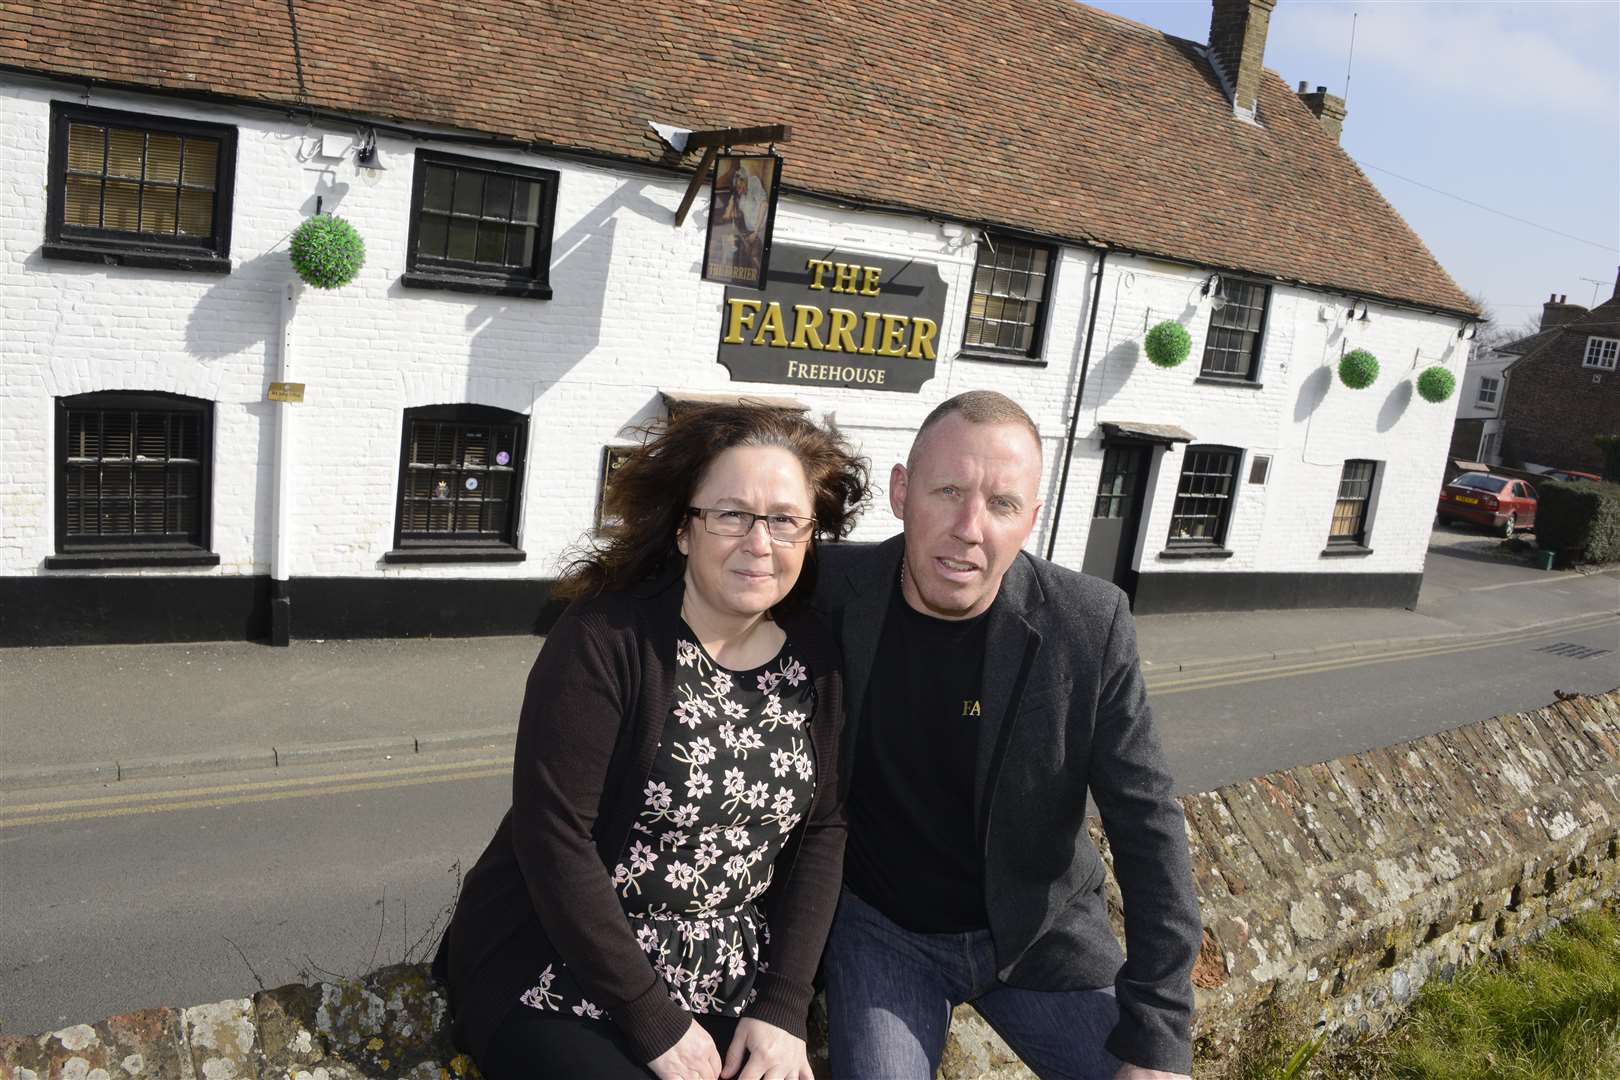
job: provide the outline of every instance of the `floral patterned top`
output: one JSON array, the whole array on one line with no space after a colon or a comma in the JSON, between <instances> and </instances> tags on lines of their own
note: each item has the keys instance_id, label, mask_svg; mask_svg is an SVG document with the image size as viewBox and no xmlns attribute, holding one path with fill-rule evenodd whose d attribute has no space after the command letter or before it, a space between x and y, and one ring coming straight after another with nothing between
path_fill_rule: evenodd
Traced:
<instances>
[{"instance_id":1,"label":"floral patterned top","mask_svg":"<svg viewBox=\"0 0 1620 1080\"><path fill-rule=\"evenodd\" d=\"M769 926L754 904L773 880L775 859L808 810L815 784L815 764L808 734L814 688L808 669L792 656L790 641L766 664L743 673L722 668L709 656L683 621L678 642L674 705L644 791L644 805L613 870L612 879L637 939L675 1002L690 1012L740 1016L753 998L754 975L765 968L760 946L769 944ZM607 1019L607 1012L586 997L560 962L548 965L519 1000L532 1008L593 1019Z\"/></svg>"}]
</instances>

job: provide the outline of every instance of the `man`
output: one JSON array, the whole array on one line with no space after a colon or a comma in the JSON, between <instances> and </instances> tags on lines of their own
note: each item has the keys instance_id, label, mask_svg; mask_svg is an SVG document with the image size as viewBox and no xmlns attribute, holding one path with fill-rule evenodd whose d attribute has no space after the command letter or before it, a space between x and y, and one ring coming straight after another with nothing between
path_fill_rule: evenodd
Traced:
<instances>
[{"instance_id":1,"label":"man","mask_svg":"<svg viewBox=\"0 0 1620 1080\"><path fill-rule=\"evenodd\" d=\"M824 958L832 1071L835 1080L924 1080L937 1070L954 1005L970 1001L1042 1080L1159 1080L1190 1075L1191 969L1202 941L1183 818L1153 729L1126 598L1118 588L1022 552L1038 515L1041 454L1037 429L1023 409L1001 394L976 390L945 401L923 422L906 463L891 470L890 501L904 533L877 546L822 547L818 604L842 635L849 713L844 736L851 814L843 894ZM1088 788L1108 835L1123 898L1128 959L1121 957L1103 898L1104 866L1084 830Z\"/></svg>"}]
</instances>

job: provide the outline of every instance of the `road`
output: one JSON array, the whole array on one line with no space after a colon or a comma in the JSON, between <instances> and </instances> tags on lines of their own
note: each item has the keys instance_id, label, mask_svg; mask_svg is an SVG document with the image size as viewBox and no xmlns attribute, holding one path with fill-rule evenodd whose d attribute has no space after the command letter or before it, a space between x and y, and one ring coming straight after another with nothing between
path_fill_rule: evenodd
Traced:
<instances>
[{"instance_id":1,"label":"road","mask_svg":"<svg viewBox=\"0 0 1620 1080\"><path fill-rule=\"evenodd\" d=\"M1407 646L1377 652L1291 659L1260 666L1208 669L1149 678L1149 695L1180 791L1193 793L1275 770L1405 741L1498 714L1538 708L1553 701L1555 689L1599 694L1620 685L1620 621L1609 615L1496 640Z\"/></svg>"},{"instance_id":2,"label":"road","mask_svg":"<svg viewBox=\"0 0 1620 1080\"><path fill-rule=\"evenodd\" d=\"M473 863L506 807L509 761L490 750L414 756L408 764L338 764L128 781L110 786L17 791L0 801L0 853L6 901L0 907L0 1031L25 1034L142 1007L210 1002L322 973L353 974L385 962L421 958L433 943L430 928L454 896L456 869ZM1610 616L1507 640L1414 647L1153 676L1149 691L1180 788L1198 791L1262 772L1404 740L1498 713L1541 706L1560 688L1600 693L1620 683L1620 623Z\"/></svg>"}]
</instances>

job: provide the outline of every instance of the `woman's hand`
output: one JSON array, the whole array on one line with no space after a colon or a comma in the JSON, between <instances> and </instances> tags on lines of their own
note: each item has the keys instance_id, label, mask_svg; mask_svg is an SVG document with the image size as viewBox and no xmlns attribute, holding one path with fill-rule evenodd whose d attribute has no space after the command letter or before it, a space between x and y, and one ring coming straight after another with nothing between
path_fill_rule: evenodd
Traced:
<instances>
[{"instance_id":1,"label":"woman's hand","mask_svg":"<svg viewBox=\"0 0 1620 1080\"><path fill-rule=\"evenodd\" d=\"M648 1064L649 1069L661 1080L718 1080L721 1066L720 1055L711 1036L696 1021L692 1021L680 1040L673 1046Z\"/></svg>"},{"instance_id":2,"label":"woman's hand","mask_svg":"<svg viewBox=\"0 0 1620 1080\"><path fill-rule=\"evenodd\" d=\"M738 1024L726 1055L725 1063L720 1075L727 1080L816 1080L808 1061L805 1042L782 1029L761 1020L744 1018Z\"/></svg>"}]
</instances>

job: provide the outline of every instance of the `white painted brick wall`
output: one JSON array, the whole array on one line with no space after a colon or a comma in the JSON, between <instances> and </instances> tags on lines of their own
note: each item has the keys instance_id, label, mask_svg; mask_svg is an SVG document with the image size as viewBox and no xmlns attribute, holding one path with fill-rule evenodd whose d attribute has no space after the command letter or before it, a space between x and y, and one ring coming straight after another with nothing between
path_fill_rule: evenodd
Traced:
<instances>
[{"instance_id":1,"label":"white painted brick wall","mask_svg":"<svg viewBox=\"0 0 1620 1080\"><path fill-rule=\"evenodd\" d=\"M1421 568L1457 399L1433 406L1414 393L1417 372L1437 362L1460 375L1464 356L1455 320L1373 305L1368 322L1345 323L1349 297L1274 285L1258 374L1259 389L1197 382L1211 311L1201 272L1141 258L1113 257L1107 261L1094 347L1078 431L1100 436L1097 424L1116 420L1174 424L1188 430L1200 444L1232 445L1245 451L1225 545L1235 554L1222 560L1170 560L1157 557L1166 548L1184 450L1178 447L1159 460L1138 545L1142 572L1415 572ZM1323 558L1342 463L1350 457L1379 460L1379 495L1370 529L1368 557ZM1084 552L1084 527L1101 472L1100 437L1078 443L1056 556L1076 566ZM1157 369L1140 351L1145 330L1165 319L1181 322L1192 336L1189 358L1175 369ZM1354 392L1337 381L1336 366L1342 352L1365 347L1380 359L1379 380L1369 389ZM1256 453L1273 457L1270 475L1263 488L1247 484L1248 465Z\"/></svg>"},{"instance_id":2,"label":"white painted brick wall","mask_svg":"<svg viewBox=\"0 0 1620 1080\"><path fill-rule=\"evenodd\" d=\"M971 236L918 217L852 211L802 199L784 199L777 216L777 239L937 263L949 287L936 372L918 394L733 382L715 359L723 287L699 280L707 197L681 230L672 223L686 178L502 150L379 138L384 171L305 159L315 130L262 113L96 91L89 104L234 124L239 128L230 275L99 267L42 258L50 99L84 100L80 91L0 80L0 281L5 331L0 346L0 575L37 574L54 548L53 398L100 389L165 390L215 402L213 545L222 565L180 572L229 575L268 572L275 412L282 408L293 426L292 576L547 577L593 522L602 445L659 411L658 390L792 394L838 422L872 459L878 493L855 536L879 540L897 527L887 508L887 475L927 411L952 394L977 387L1003 390L1028 408L1044 434L1046 507L1030 549L1045 552L1068 410L1079 380L1096 253L1064 249L1053 276L1041 367L957 359L975 256ZM1108 261L1057 554L1062 563L1080 565L1101 459L1096 423L1120 419L1179 424L1203 441L1245 448L1276 456L1267 487L1240 485L1227 542L1236 555L1220 562L1161 563L1181 454L1161 461L1141 534L1142 570L1419 570L1454 407L1400 402L1414 349L1461 372L1453 320L1374 308L1370 323L1343 330L1343 298L1278 286L1268 322L1259 391L1195 383L1210 307L1198 290L1205 274L1168 264L1117 256ZM527 563L385 566L393 538L402 409L463 401L525 412L531 419L520 532ZM560 175L549 302L402 288L414 149L421 147L556 169ZM330 293L301 289L292 323L289 379L309 386L305 404L281 407L262 400L277 367L279 292L292 277L285 244L318 196L366 237L368 262L355 283ZM1320 559L1344 456L1385 461L1369 558ZM1316 370L1337 357L1343 335L1379 354L1384 370L1376 387L1356 394L1335 383L1315 409L1304 408ZM1194 337L1189 361L1163 372L1138 355L1144 329L1162 318L1180 319ZM1317 320L1323 301L1341 309L1336 325Z\"/></svg>"}]
</instances>

